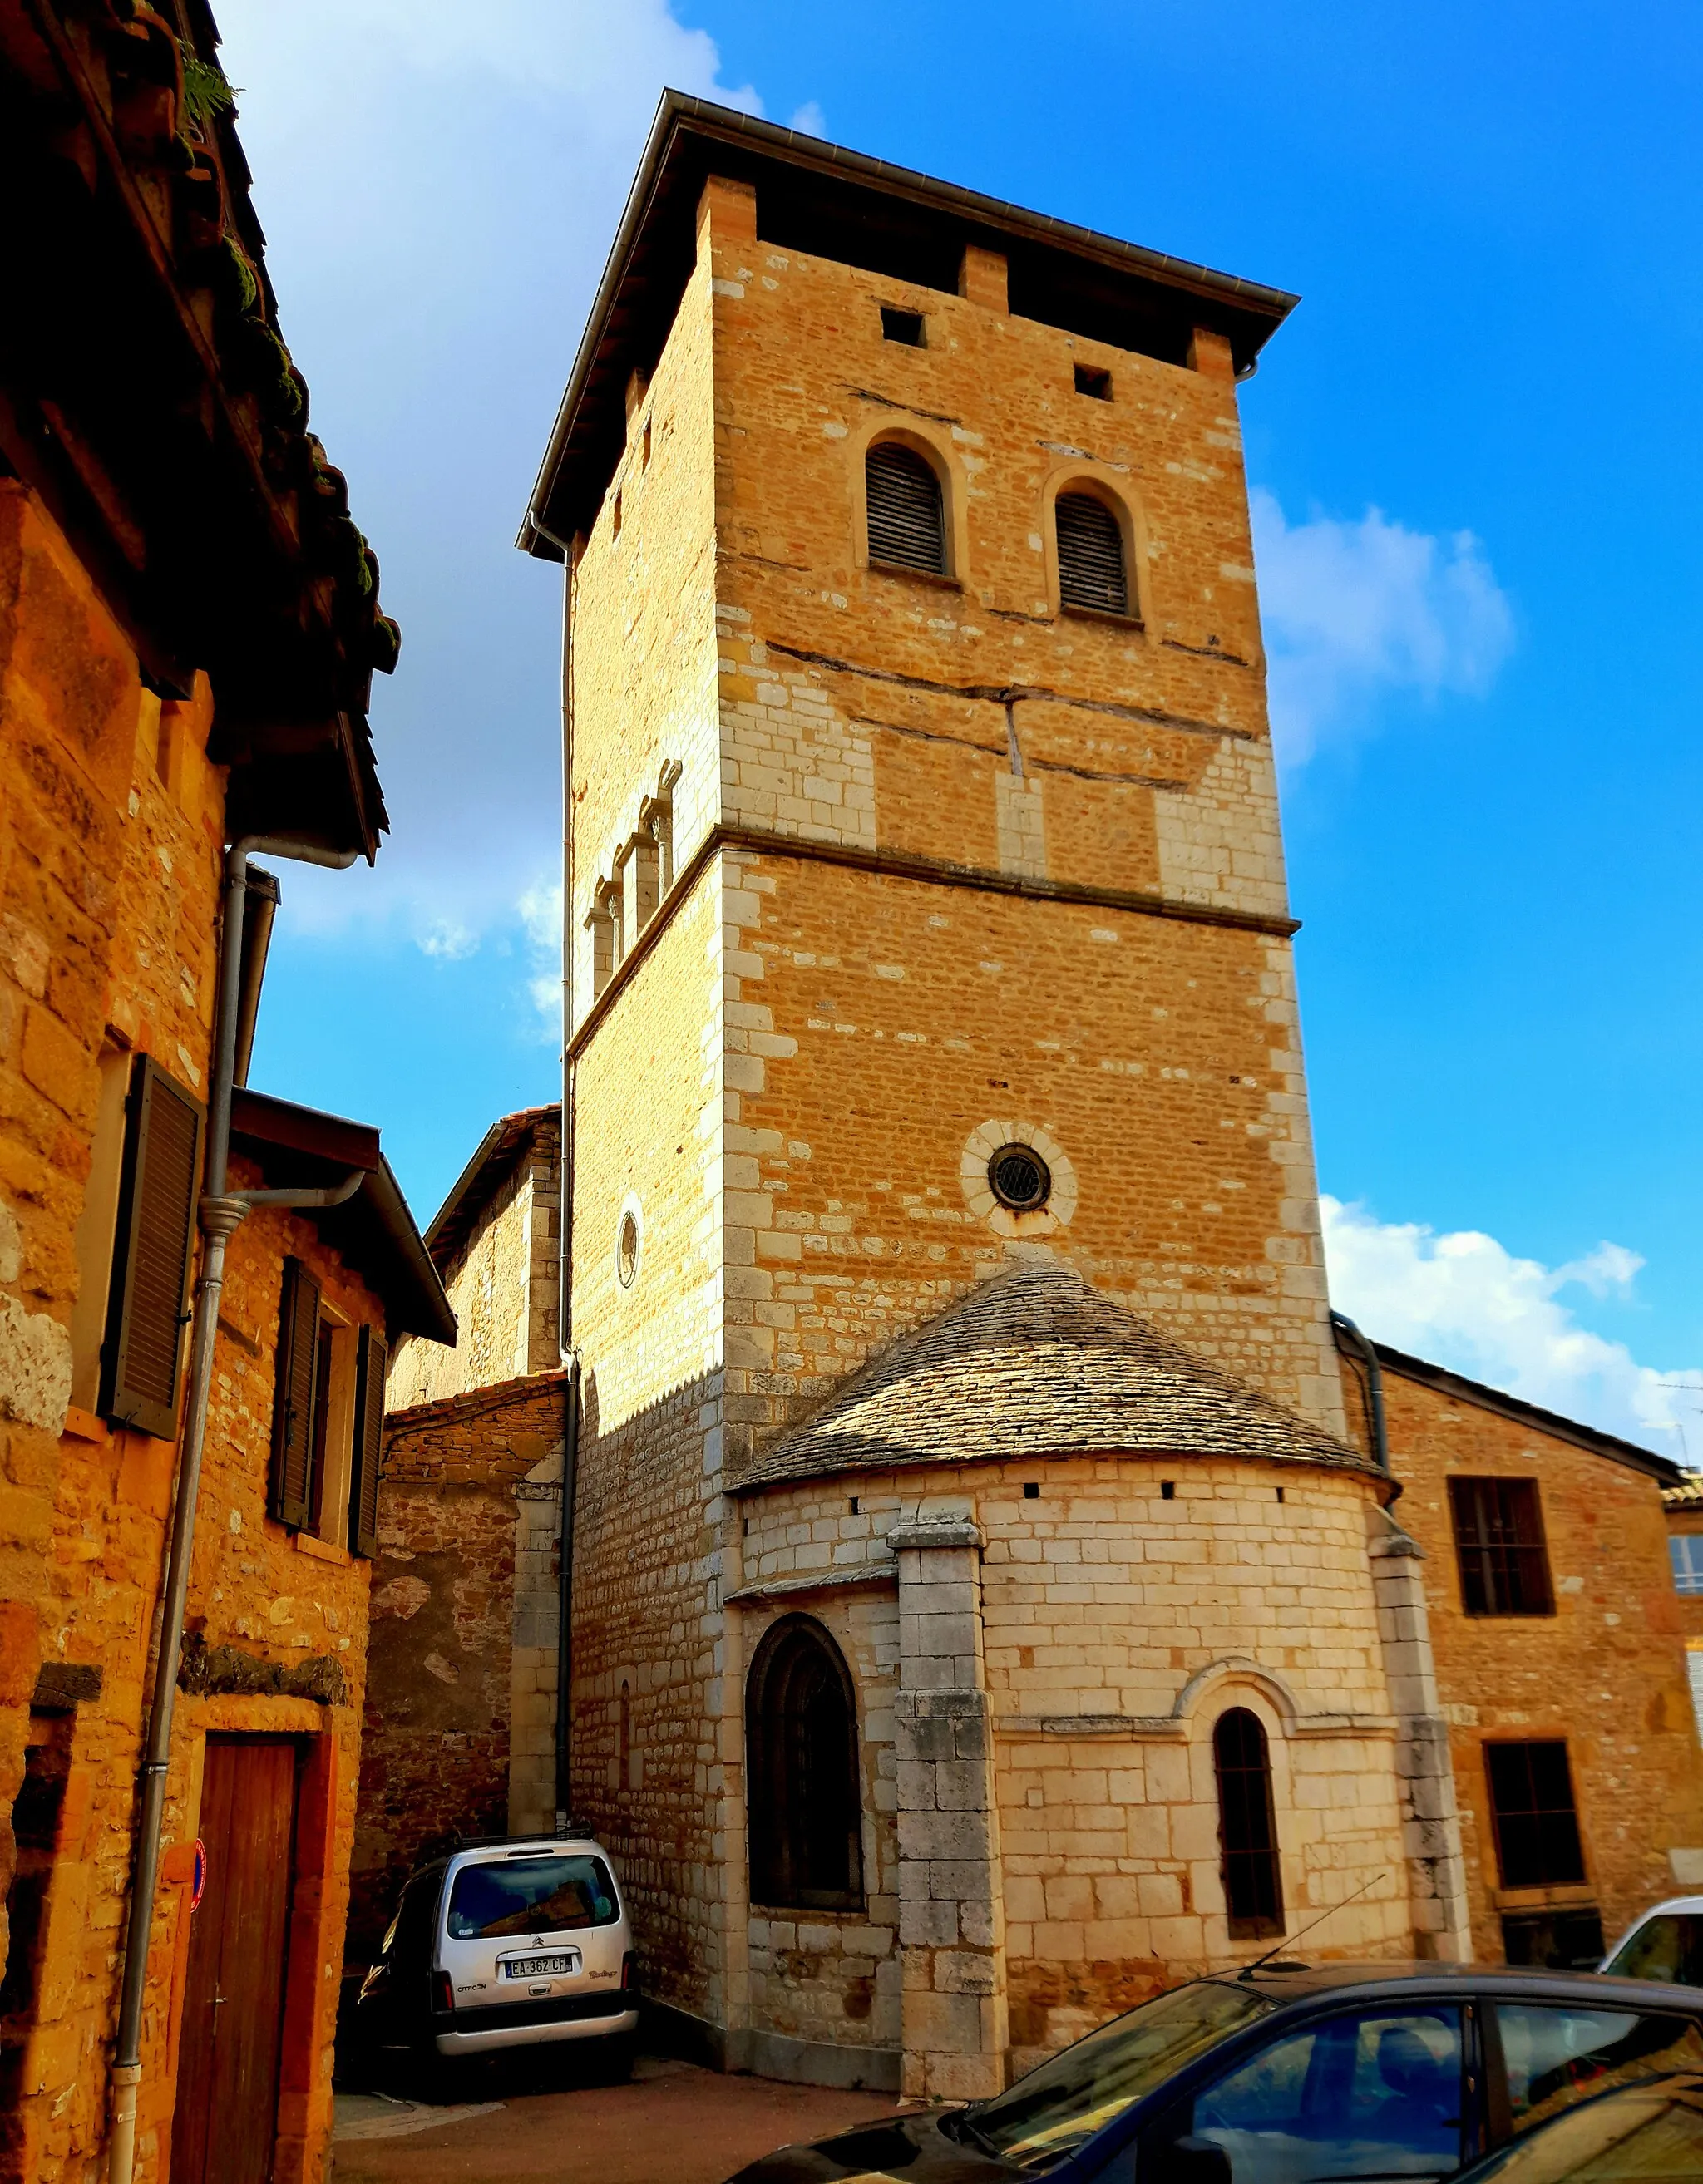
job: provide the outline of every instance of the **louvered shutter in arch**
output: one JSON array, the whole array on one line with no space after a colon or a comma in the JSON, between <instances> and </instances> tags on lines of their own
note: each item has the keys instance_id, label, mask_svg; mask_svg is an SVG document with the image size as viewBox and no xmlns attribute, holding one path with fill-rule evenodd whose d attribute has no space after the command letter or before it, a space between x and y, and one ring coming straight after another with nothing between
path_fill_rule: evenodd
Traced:
<instances>
[{"instance_id":1,"label":"louvered shutter in arch","mask_svg":"<svg viewBox=\"0 0 1703 2184\"><path fill-rule=\"evenodd\" d=\"M868 550L870 560L941 576L947 572L943 493L938 475L924 458L901 443L882 442L871 448L866 458L866 499Z\"/></svg>"},{"instance_id":2,"label":"louvered shutter in arch","mask_svg":"<svg viewBox=\"0 0 1703 2184\"><path fill-rule=\"evenodd\" d=\"M198 1101L151 1059L137 1057L127 1103L126 1129L99 1407L108 1419L158 1438L171 1440L177 1431L180 1373L193 1256L199 1176L202 1110Z\"/></svg>"},{"instance_id":3,"label":"louvered shutter in arch","mask_svg":"<svg viewBox=\"0 0 1703 2184\"><path fill-rule=\"evenodd\" d=\"M1120 615L1129 613L1129 593L1122 533L1116 515L1104 502L1090 494L1060 494L1055 510L1061 604Z\"/></svg>"},{"instance_id":4,"label":"louvered shutter in arch","mask_svg":"<svg viewBox=\"0 0 1703 2184\"><path fill-rule=\"evenodd\" d=\"M269 1514L295 1529L306 1528L311 1521L314 1408L320 1330L321 1288L304 1266L293 1256L284 1260L279 1335L276 1364L272 1457Z\"/></svg>"},{"instance_id":5,"label":"louvered shutter in arch","mask_svg":"<svg viewBox=\"0 0 1703 2184\"><path fill-rule=\"evenodd\" d=\"M357 1369L357 1396L349 1508L349 1545L355 1554L371 1558L377 1552L377 1524L388 1347L383 1337L370 1326L363 1326L360 1331Z\"/></svg>"}]
</instances>

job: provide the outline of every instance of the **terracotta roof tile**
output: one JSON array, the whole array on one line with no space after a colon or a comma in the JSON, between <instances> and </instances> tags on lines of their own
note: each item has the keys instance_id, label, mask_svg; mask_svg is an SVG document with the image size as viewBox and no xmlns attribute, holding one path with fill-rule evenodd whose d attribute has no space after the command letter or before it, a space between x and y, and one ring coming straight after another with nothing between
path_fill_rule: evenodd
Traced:
<instances>
[{"instance_id":1,"label":"terracotta roof tile","mask_svg":"<svg viewBox=\"0 0 1703 2184\"><path fill-rule=\"evenodd\" d=\"M841 1471L1113 1451L1204 1457L1246 1457L1372 1471L1366 1457L1161 1334L1148 1323L1102 1294L1064 1261L1021 1261L891 1346L832 1392L813 1415L759 1451L734 1484L736 1490Z\"/></svg>"}]
</instances>

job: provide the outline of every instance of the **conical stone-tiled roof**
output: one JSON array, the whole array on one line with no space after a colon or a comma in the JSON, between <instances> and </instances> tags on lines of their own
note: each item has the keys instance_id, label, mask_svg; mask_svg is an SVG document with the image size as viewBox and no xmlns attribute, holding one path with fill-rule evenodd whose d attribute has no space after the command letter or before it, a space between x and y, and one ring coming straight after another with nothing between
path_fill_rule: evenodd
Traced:
<instances>
[{"instance_id":1,"label":"conical stone-tiled roof","mask_svg":"<svg viewBox=\"0 0 1703 2184\"><path fill-rule=\"evenodd\" d=\"M1100 1293L1069 1262L1051 1259L1019 1262L879 1355L830 1394L815 1413L758 1451L736 1483L739 1489L846 1471L1069 1454L1125 1452L1256 1458L1373 1470L1363 1455L1159 1333L1153 1325Z\"/></svg>"}]
</instances>

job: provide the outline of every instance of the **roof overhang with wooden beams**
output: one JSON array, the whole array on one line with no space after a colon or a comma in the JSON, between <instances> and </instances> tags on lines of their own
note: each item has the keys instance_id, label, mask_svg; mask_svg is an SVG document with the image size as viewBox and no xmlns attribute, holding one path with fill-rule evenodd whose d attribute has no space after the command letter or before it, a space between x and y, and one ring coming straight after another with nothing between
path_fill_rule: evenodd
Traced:
<instances>
[{"instance_id":1,"label":"roof overhang with wooden beams","mask_svg":"<svg viewBox=\"0 0 1703 2184\"><path fill-rule=\"evenodd\" d=\"M974 245L1007 258L1010 312L1161 360L1185 364L1195 328L1220 332L1229 342L1239 376L1251 370L1263 346L1298 300L1295 296L1047 216L672 90L663 95L583 336L517 543L533 556L561 561L575 533L588 528L624 446L626 388L632 373L653 371L695 260L696 206L711 175L754 184L762 239L947 292L957 292L964 248Z\"/></svg>"},{"instance_id":2,"label":"roof overhang with wooden beams","mask_svg":"<svg viewBox=\"0 0 1703 2184\"><path fill-rule=\"evenodd\" d=\"M271 1188L319 1188L336 1185L355 1170L363 1178L355 1195L342 1205L299 1212L384 1303L388 1334L413 1334L454 1347L458 1332L455 1314L403 1194L382 1153L377 1128L237 1086L232 1091L232 1150L255 1162Z\"/></svg>"},{"instance_id":3,"label":"roof overhang with wooden beams","mask_svg":"<svg viewBox=\"0 0 1703 2184\"><path fill-rule=\"evenodd\" d=\"M387 821L366 718L371 671L394 666L399 634L377 606L377 562L349 515L344 482L307 427L307 391L282 338L229 89L216 65L217 31L204 1L78 0L0 0L0 184L12 209L0 249L0 463L40 497L134 647L146 679L163 694L187 697L198 670L209 674L216 706L212 757L230 766L229 833L268 833L372 857Z\"/></svg>"}]
</instances>

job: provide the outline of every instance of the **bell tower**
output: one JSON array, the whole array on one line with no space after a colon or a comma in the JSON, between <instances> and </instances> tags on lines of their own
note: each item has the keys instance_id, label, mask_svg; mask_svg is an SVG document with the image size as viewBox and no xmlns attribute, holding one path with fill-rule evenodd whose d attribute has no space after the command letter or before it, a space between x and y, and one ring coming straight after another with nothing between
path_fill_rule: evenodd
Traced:
<instances>
[{"instance_id":1,"label":"bell tower","mask_svg":"<svg viewBox=\"0 0 1703 2184\"><path fill-rule=\"evenodd\" d=\"M667 1990L731 2041L751 2024L750 1953L729 1947L744 1871L725 1797L741 1751L740 1482L758 1455L865 1361L1026 1254L1063 1259L1109 1298L1330 1436L1344 1430L1324 1281L1236 389L1293 298L1024 212L671 94L661 111L559 416L522 543L566 564L568 1022L566 1100L571 1330L584 1387L574 1587L576 1781L628 1853Z\"/></svg>"}]
</instances>

